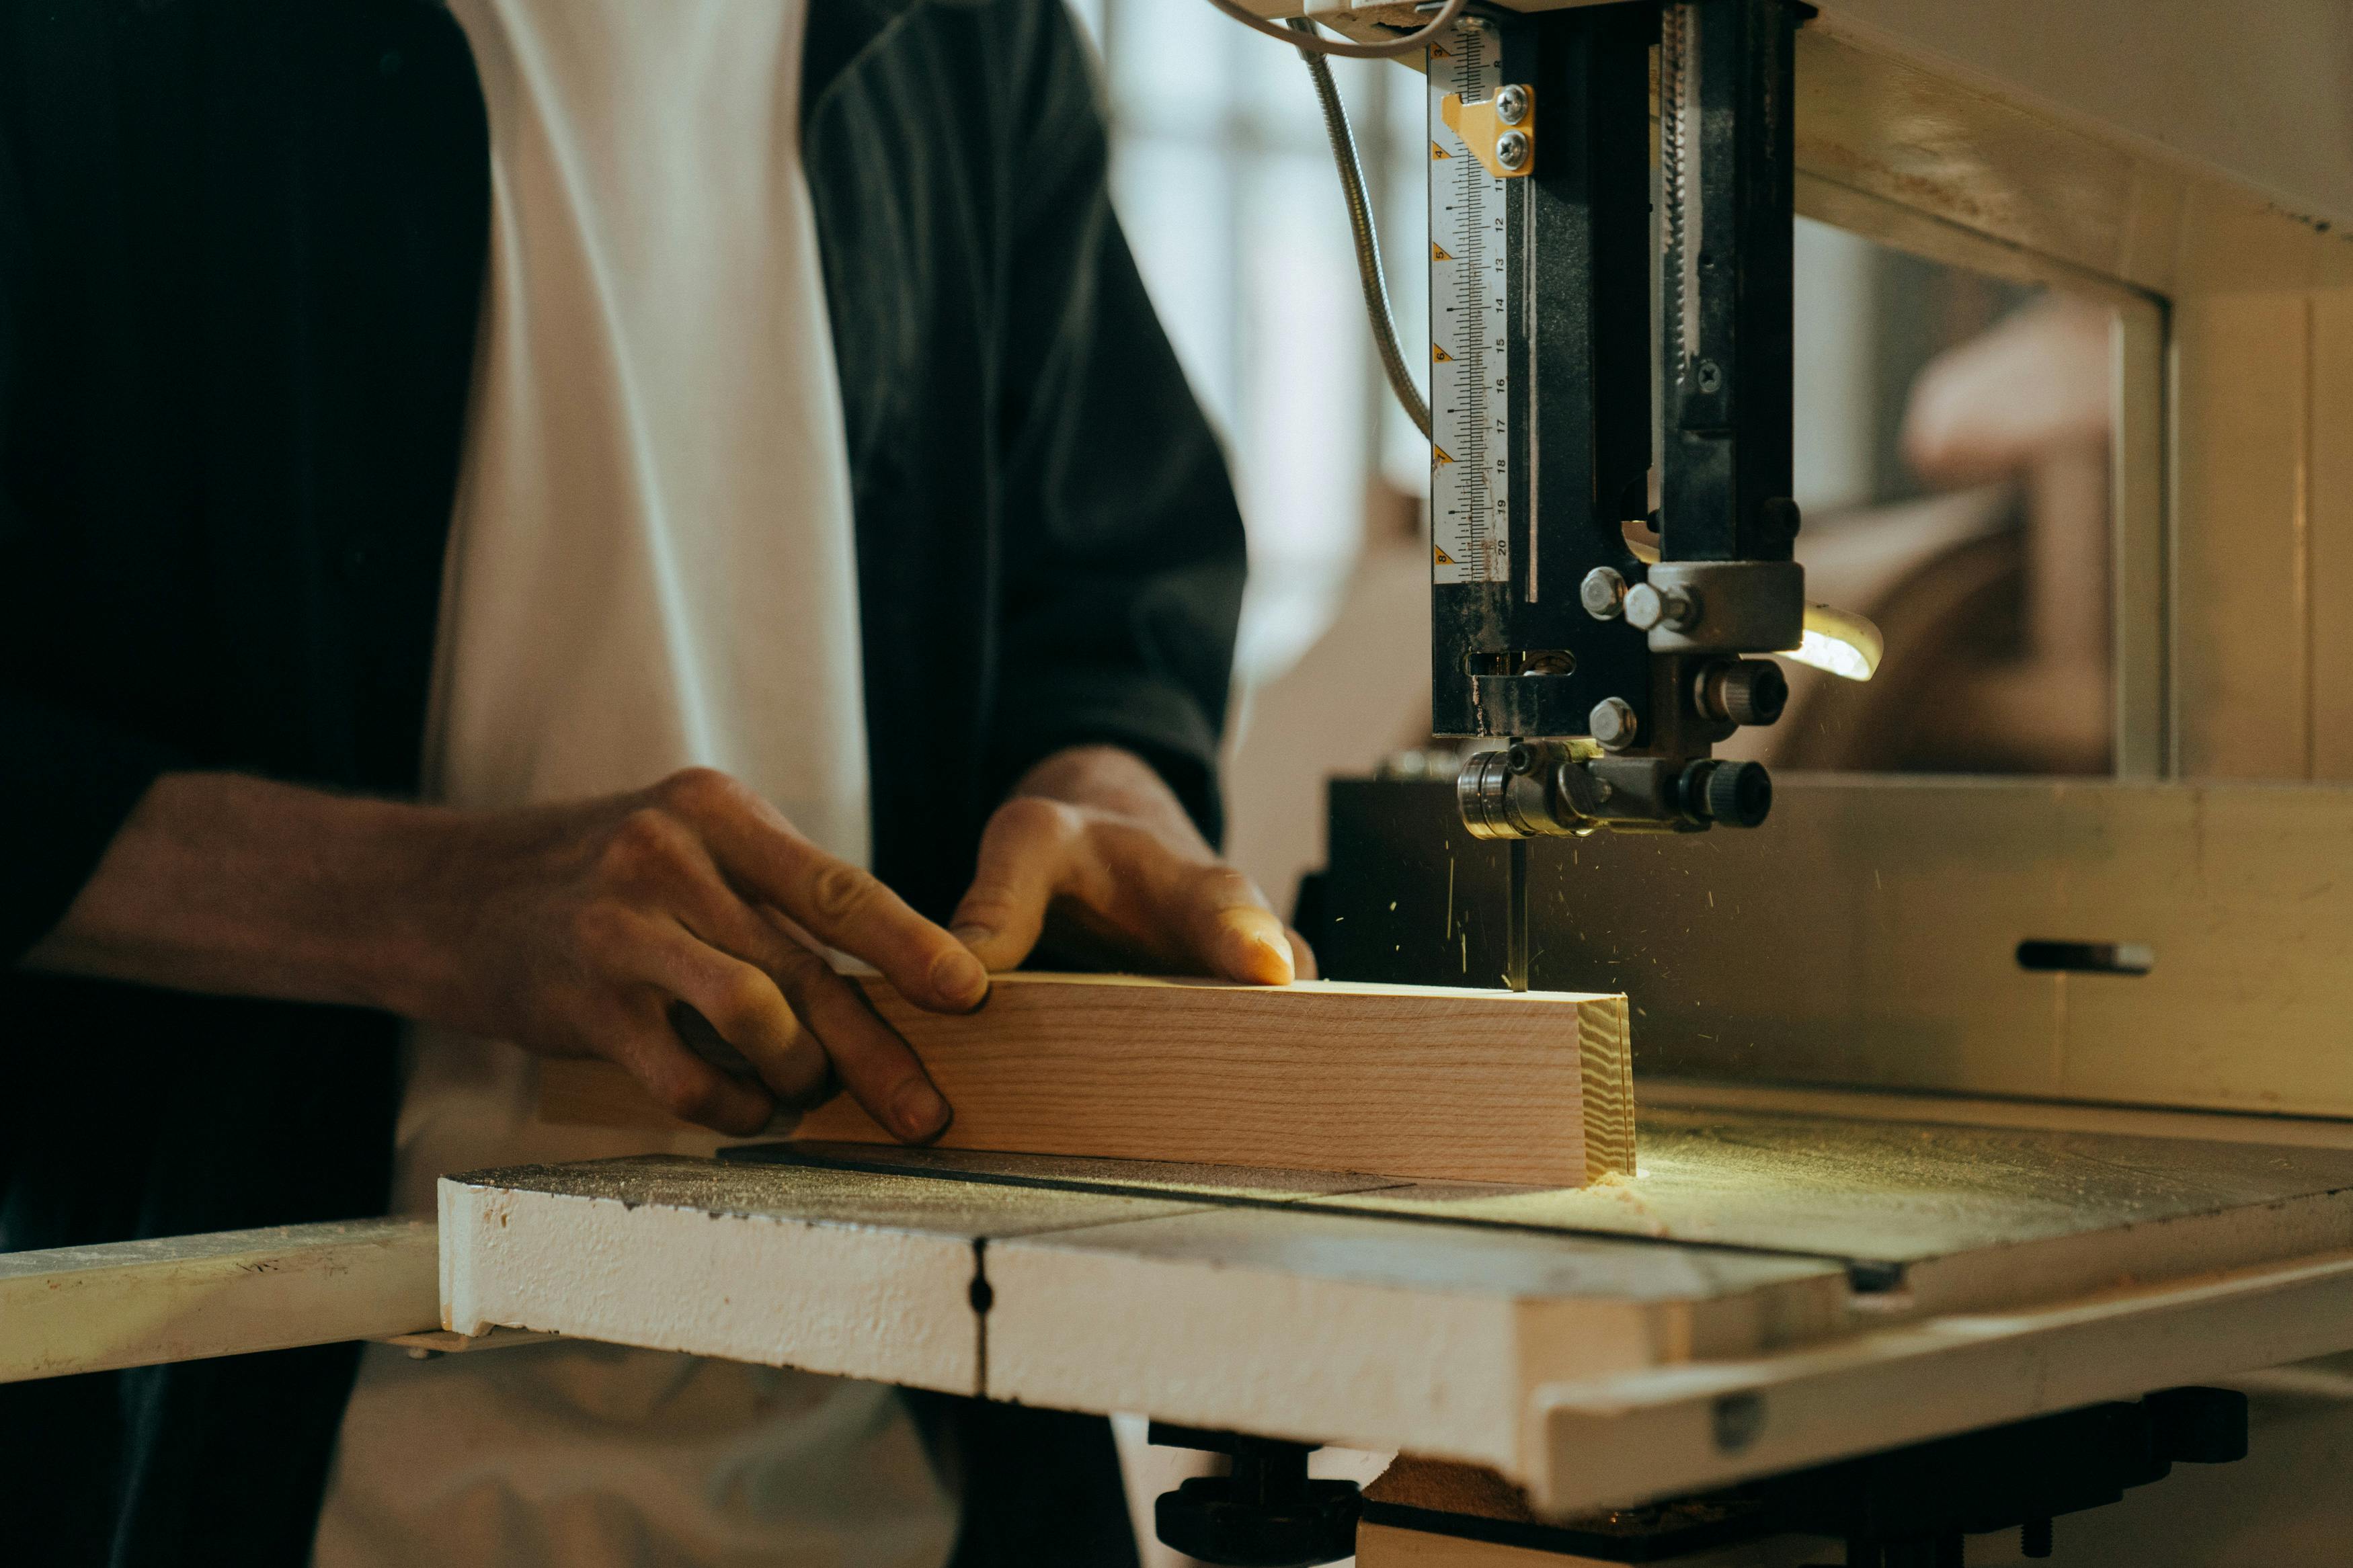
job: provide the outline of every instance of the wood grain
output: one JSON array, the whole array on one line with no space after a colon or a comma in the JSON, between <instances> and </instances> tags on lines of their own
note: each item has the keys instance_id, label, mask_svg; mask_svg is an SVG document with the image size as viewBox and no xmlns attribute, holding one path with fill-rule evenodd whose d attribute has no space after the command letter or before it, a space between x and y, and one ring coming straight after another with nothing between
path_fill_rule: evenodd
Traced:
<instances>
[{"instance_id":1,"label":"wood grain","mask_svg":"<svg viewBox=\"0 0 2353 1568\"><path fill-rule=\"evenodd\" d=\"M1781 774L1769 831L1661 840L1537 841L1533 858L1536 983L1629 992L1646 1073L2323 1116L2353 1116L2353 1055L2336 1048L2353 1005L2353 787L1915 779ZM1501 952L1502 853L1463 833L1448 784L1335 783L1331 906L1347 915L1324 956L1335 972L1438 978L1454 971L1465 937L1472 968ZM2016 955L2026 940L2147 944L2156 963L2143 975L2028 972ZM1433 913L1452 877L1458 910L1452 941L1441 942Z\"/></svg>"},{"instance_id":2,"label":"wood grain","mask_svg":"<svg viewBox=\"0 0 2353 1568\"><path fill-rule=\"evenodd\" d=\"M871 1002L916 1048L957 1112L944 1148L1377 1173L1417 1178L1573 1185L1632 1167L1635 1134L1625 1001L1619 996L1305 983L1280 989L1134 977L1016 973L997 976L990 999L977 1014L948 1017L915 1009L877 979L866 982ZM565 1062L543 1068L542 1117L549 1121L675 1127L617 1068ZM797 1135L871 1143L889 1137L846 1097L802 1119Z\"/></svg>"}]
</instances>

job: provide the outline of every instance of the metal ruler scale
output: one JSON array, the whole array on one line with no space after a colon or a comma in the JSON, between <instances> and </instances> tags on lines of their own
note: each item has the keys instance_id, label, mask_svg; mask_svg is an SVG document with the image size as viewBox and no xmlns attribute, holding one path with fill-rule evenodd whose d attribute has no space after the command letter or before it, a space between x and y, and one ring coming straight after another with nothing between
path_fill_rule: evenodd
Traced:
<instances>
[{"instance_id":1,"label":"metal ruler scale","mask_svg":"<svg viewBox=\"0 0 2353 1568\"><path fill-rule=\"evenodd\" d=\"M1444 120L1440 105L1450 92L1468 102L1491 99L1503 81L1501 40L1484 26L1462 26L1428 51L1428 103L1432 449L1430 508L1433 584L1507 583L1510 579L1509 509L1512 437L1510 408L1507 181L1491 174Z\"/></svg>"}]
</instances>

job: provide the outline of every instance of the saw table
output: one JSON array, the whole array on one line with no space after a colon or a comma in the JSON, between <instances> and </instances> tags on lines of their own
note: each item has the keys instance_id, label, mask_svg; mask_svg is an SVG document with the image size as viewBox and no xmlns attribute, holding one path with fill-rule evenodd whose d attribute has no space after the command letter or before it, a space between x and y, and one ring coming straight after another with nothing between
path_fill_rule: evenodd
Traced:
<instances>
[{"instance_id":1,"label":"saw table","mask_svg":"<svg viewBox=\"0 0 2353 1568\"><path fill-rule=\"evenodd\" d=\"M2073 1128L1999 1126L2004 1108L1892 1096L1787 1095L1766 1108L1708 1103L1754 1096L1655 1084L1638 1175L1571 1191L833 1144L750 1145L712 1160L657 1156L480 1173L443 1183L440 1258L445 1323L463 1335L509 1327L707 1353L1063 1408L1139 1412L1197 1427L1410 1452L1492 1467L1555 1516L1635 1502L2353 1347L2353 1137L2329 1124L2077 1110Z\"/></svg>"}]
</instances>

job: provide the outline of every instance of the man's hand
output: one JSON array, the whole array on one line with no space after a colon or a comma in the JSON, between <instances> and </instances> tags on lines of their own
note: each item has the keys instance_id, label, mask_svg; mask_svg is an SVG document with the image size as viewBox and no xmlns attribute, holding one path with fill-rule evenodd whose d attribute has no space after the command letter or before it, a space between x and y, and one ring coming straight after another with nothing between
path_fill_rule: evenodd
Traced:
<instances>
[{"instance_id":1,"label":"man's hand","mask_svg":"<svg viewBox=\"0 0 2353 1568\"><path fill-rule=\"evenodd\" d=\"M1043 936L1089 960L1165 973L1208 974L1247 983L1282 984L1315 975L1311 950L1281 921L1251 881L1217 858L1161 779L1140 758L1113 747L1083 747L1059 752L1032 769L992 818L983 838L975 880L951 921L955 934L993 970L1012 969L1026 959Z\"/></svg>"},{"instance_id":2,"label":"man's hand","mask_svg":"<svg viewBox=\"0 0 2353 1568\"><path fill-rule=\"evenodd\" d=\"M871 963L911 1002L940 1011L968 1011L986 998L987 973L972 953L864 871L818 850L754 793L719 773L696 769L635 794L558 806L474 814L348 799L233 775L167 774L142 800L59 927L26 957L27 966L212 992L369 1005L557 1056L599 1056L622 1065L674 1113L737 1136L758 1131L776 1108L813 1105L839 1083L882 1125L910 1142L937 1136L951 1114L913 1053L828 963L819 943ZM758 1085L722 1071L685 1047L679 1031L705 1024L756 1069Z\"/></svg>"}]
</instances>

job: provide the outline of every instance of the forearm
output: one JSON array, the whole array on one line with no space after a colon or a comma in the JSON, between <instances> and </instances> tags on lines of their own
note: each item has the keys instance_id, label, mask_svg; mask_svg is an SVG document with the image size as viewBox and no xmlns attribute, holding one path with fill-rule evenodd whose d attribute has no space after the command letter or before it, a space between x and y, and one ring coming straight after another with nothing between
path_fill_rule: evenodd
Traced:
<instances>
[{"instance_id":1,"label":"forearm","mask_svg":"<svg viewBox=\"0 0 2353 1568\"><path fill-rule=\"evenodd\" d=\"M183 773L160 777L128 818L60 923L25 956L23 967L202 992L379 1006L419 1017L437 1013L436 998L450 990L448 921L459 914L436 895L448 869L466 858L481 820L447 810L343 796L237 774Z\"/></svg>"}]
</instances>

